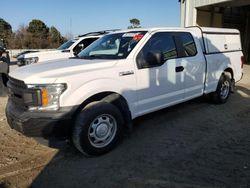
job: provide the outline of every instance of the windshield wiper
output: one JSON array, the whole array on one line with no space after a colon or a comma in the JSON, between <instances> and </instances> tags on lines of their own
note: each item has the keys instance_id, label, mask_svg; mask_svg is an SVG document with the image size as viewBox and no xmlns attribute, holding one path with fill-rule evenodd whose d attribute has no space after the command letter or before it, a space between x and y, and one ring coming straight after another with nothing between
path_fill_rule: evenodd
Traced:
<instances>
[{"instance_id":1,"label":"windshield wiper","mask_svg":"<svg viewBox=\"0 0 250 188\"><path fill-rule=\"evenodd\" d=\"M113 56L115 55L100 54L94 54L92 55L86 56L82 56L79 58L86 59L108 59L106 60L112 59L110 60L115 59L122 59L125 57Z\"/></svg>"},{"instance_id":2,"label":"windshield wiper","mask_svg":"<svg viewBox=\"0 0 250 188\"><path fill-rule=\"evenodd\" d=\"M103 59L103 55L99 55L95 54L96 55L82 56L79 58L86 59Z\"/></svg>"}]
</instances>

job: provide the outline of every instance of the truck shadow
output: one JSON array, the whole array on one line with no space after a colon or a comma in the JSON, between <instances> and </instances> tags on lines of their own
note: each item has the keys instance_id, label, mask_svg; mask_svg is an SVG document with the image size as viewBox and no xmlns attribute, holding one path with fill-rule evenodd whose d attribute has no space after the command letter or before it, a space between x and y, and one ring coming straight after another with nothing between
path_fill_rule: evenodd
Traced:
<instances>
[{"instance_id":1,"label":"truck shadow","mask_svg":"<svg viewBox=\"0 0 250 188\"><path fill-rule=\"evenodd\" d=\"M250 103L248 98L243 96L237 91L241 91L250 96L250 89L239 85L236 92L231 97L227 104L221 106L208 103L208 99L203 97L153 113L137 118L134 122L134 130L116 149L111 152L99 157L89 158L84 157L72 147L66 147L55 156L52 162L47 165L32 183L30 187L167 187L171 185L182 187L188 185L192 187L237 187L240 185L249 185L249 171L250 157L249 118L250 112L249 107ZM227 120L227 116L233 116L233 118ZM244 109L245 114L241 114Z\"/></svg>"}]
</instances>

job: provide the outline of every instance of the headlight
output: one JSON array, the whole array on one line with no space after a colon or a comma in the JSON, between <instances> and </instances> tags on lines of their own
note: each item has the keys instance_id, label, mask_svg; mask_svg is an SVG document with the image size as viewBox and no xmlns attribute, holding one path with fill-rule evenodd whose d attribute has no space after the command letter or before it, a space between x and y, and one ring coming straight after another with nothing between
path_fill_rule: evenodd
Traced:
<instances>
[{"instance_id":1,"label":"headlight","mask_svg":"<svg viewBox=\"0 0 250 188\"><path fill-rule=\"evenodd\" d=\"M39 59L38 57L33 57L31 58L25 58L24 60L26 65L37 63Z\"/></svg>"},{"instance_id":2,"label":"headlight","mask_svg":"<svg viewBox=\"0 0 250 188\"><path fill-rule=\"evenodd\" d=\"M59 109L59 103L60 95L67 89L66 84L50 84L48 85L28 85L28 88L41 90L40 91L40 102L41 106L29 106L29 110L39 110L41 111L50 110L54 111Z\"/></svg>"}]
</instances>

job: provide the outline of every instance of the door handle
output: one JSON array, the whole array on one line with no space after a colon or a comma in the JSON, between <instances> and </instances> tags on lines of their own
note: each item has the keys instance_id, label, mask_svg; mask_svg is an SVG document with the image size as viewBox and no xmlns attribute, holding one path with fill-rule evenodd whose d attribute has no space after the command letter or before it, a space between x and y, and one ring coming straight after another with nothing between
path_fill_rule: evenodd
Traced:
<instances>
[{"instance_id":1,"label":"door handle","mask_svg":"<svg viewBox=\"0 0 250 188\"><path fill-rule=\"evenodd\" d=\"M183 66L179 66L175 68L175 71L177 72L181 72L185 69L184 68Z\"/></svg>"}]
</instances>

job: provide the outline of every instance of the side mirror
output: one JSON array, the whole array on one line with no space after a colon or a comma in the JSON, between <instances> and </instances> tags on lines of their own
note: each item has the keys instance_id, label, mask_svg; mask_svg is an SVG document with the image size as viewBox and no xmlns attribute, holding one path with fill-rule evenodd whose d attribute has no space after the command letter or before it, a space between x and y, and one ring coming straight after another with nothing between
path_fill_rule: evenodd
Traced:
<instances>
[{"instance_id":1,"label":"side mirror","mask_svg":"<svg viewBox=\"0 0 250 188\"><path fill-rule=\"evenodd\" d=\"M146 61L147 63L150 67L155 66L159 66L163 64L164 62L164 56L162 52L158 51L149 51L146 55Z\"/></svg>"}]
</instances>

